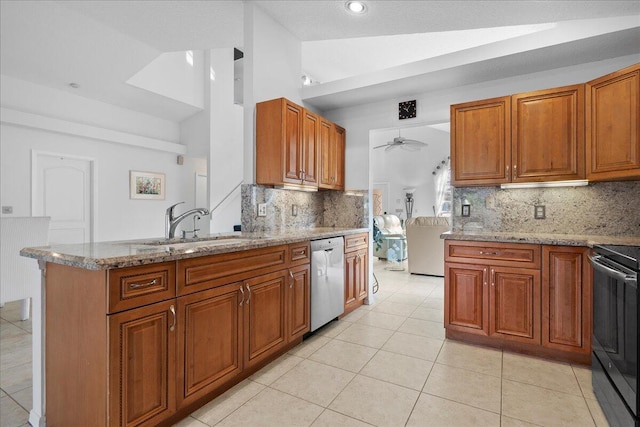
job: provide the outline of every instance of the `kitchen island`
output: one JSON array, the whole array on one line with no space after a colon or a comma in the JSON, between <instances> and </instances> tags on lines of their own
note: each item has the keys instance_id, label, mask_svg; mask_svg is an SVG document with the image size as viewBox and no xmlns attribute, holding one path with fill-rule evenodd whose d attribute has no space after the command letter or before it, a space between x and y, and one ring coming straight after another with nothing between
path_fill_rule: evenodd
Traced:
<instances>
[{"instance_id":1,"label":"kitchen island","mask_svg":"<svg viewBox=\"0 0 640 427\"><path fill-rule=\"evenodd\" d=\"M353 237L369 233L367 229L314 228L310 229L210 235L186 241L157 239L27 248L20 255L37 259L43 274L42 295L34 300L34 408L29 421L37 425L83 425L170 425L250 375L299 343L309 328L309 241L338 236Z\"/></svg>"},{"instance_id":2,"label":"kitchen island","mask_svg":"<svg viewBox=\"0 0 640 427\"><path fill-rule=\"evenodd\" d=\"M593 271L589 262L590 247L601 244L636 246L640 245L640 236L603 236L530 233L465 231L444 233L441 237L445 239L445 326L447 338L454 339L578 363L591 364L593 320Z\"/></svg>"}]
</instances>

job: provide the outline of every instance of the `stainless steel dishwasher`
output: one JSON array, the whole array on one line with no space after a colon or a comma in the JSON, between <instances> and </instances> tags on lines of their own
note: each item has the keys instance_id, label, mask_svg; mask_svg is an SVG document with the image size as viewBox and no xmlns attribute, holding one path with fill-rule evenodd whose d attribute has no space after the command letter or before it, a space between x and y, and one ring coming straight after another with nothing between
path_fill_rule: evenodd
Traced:
<instances>
[{"instance_id":1,"label":"stainless steel dishwasher","mask_svg":"<svg viewBox=\"0 0 640 427\"><path fill-rule=\"evenodd\" d=\"M316 330L340 315L344 313L344 241L343 237L325 239L312 241L311 242L311 332Z\"/></svg>"}]
</instances>

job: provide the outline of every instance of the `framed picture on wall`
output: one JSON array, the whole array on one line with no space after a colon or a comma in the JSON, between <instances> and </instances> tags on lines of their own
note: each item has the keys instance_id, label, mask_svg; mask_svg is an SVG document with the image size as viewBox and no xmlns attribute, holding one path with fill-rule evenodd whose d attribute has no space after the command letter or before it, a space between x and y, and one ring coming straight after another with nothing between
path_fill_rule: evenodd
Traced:
<instances>
[{"instance_id":1,"label":"framed picture on wall","mask_svg":"<svg viewBox=\"0 0 640 427\"><path fill-rule=\"evenodd\" d=\"M130 198L133 199L160 200L165 200L165 174L161 173L135 171L131 170L130 173Z\"/></svg>"}]
</instances>

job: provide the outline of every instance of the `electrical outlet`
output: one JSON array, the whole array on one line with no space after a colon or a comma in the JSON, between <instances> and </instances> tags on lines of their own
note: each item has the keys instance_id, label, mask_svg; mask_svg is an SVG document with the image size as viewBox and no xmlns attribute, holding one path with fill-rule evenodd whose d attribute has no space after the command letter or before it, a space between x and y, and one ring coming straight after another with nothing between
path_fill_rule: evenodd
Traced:
<instances>
[{"instance_id":1,"label":"electrical outlet","mask_svg":"<svg viewBox=\"0 0 640 427\"><path fill-rule=\"evenodd\" d=\"M294 217L298 215L298 206L294 204L292 206L292 216L294 216Z\"/></svg>"},{"instance_id":2,"label":"electrical outlet","mask_svg":"<svg viewBox=\"0 0 640 427\"><path fill-rule=\"evenodd\" d=\"M259 203L258 206L258 216L261 217L265 217L266 215L267 208L267 204L265 203Z\"/></svg>"},{"instance_id":3,"label":"electrical outlet","mask_svg":"<svg viewBox=\"0 0 640 427\"><path fill-rule=\"evenodd\" d=\"M1 210L2 214L13 214L13 207L11 206L2 206Z\"/></svg>"},{"instance_id":4,"label":"electrical outlet","mask_svg":"<svg viewBox=\"0 0 640 427\"><path fill-rule=\"evenodd\" d=\"M534 218L537 219L544 219L546 218L545 209L545 205L535 205L534 208Z\"/></svg>"}]
</instances>

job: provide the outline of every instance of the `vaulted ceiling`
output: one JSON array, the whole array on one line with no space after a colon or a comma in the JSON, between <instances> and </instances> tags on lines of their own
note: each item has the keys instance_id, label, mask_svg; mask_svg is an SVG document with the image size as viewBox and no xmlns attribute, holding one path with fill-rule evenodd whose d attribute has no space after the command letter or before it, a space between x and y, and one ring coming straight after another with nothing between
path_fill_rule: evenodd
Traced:
<instances>
[{"instance_id":1,"label":"vaulted ceiling","mask_svg":"<svg viewBox=\"0 0 640 427\"><path fill-rule=\"evenodd\" d=\"M398 97L415 92L417 87L422 92L611 58L640 53L640 1L367 1L368 13L359 17L345 12L344 1L307 1L253 1L302 42L302 69L322 83L302 89L303 99L323 110ZM176 121L193 114L193 107L125 84L126 80L163 52L243 46L243 1L19 1L1 0L0 5L0 70L2 74L69 91L68 82L80 82L81 88L77 94Z\"/></svg>"}]
</instances>

